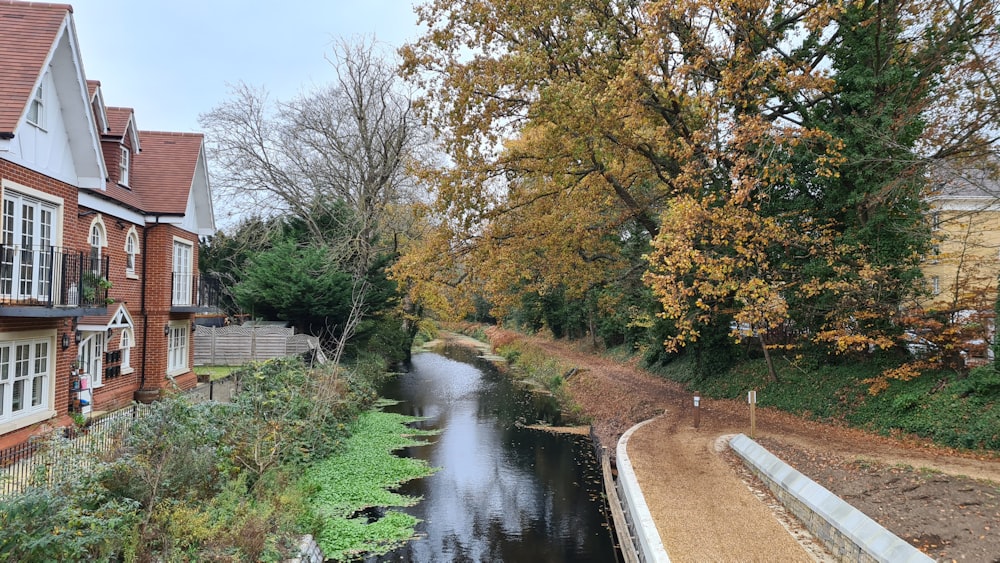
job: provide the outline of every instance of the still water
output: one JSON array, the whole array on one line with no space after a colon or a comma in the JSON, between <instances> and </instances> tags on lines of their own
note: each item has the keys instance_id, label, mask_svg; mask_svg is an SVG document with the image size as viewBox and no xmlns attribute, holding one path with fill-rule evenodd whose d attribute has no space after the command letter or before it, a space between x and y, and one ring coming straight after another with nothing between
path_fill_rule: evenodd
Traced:
<instances>
[{"instance_id":1,"label":"still water","mask_svg":"<svg viewBox=\"0 0 1000 563\"><path fill-rule=\"evenodd\" d=\"M617 558L604 510L599 468L587 438L552 434L518 427L517 421L535 422L542 415L529 393L515 389L509 381L486 364L476 361L474 352L458 350L414 355L410 371L389 384L382 395L402 402L388 410L426 418L418 426L442 431L431 445L409 448L403 454L423 459L440 470L432 476L407 483L400 492L424 497L416 506L404 510L423 520L417 529L419 538L376 561L441 562L461 561L514 562L615 562Z\"/></svg>"}]
</instances>

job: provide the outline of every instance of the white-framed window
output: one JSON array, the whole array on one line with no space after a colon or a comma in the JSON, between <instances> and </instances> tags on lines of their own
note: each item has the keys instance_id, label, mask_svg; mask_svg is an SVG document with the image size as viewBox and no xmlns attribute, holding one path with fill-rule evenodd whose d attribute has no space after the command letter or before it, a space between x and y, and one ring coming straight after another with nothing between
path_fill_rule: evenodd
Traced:
<instances>
[{"instance_id":1,"label":"white-framed window","mask_svg":"<svg viewBox=\"0 0 1000 563\"><path fill-rule=\"evenodd\" d=\"M130 185L129 184L130 154L129 149L122 144L119 165L119 184L126 186Z\"/></svg>"},{"instance_id":2,"label":"white-framed window","mask_svg":"<svg viewBox=\"0 0 1000 563\"><path fill-rule=\"evenodd\" d=\"M933 276L931 279L931 290L933 295L937 295L941 293L940 280L940 276Z\"/></svg>"},{"instance_id":3,"label":"white-framed window","mask_svg":"<svg viewBox=\"0 0 1000 563\"><path fill-rule=\"evenodd\" d=\"M934 231L941 229L941 215L940 211L935 211L931 213L931 229Z\"/></svg>"},{"instance_id":4,"label":"white-framed window","mask_svg":"<svg viewBox=\"0 0 1000 563\"><path fill-rule=\"evenodd\" d=\"M193 252L193 244L189 241L175 238L173 244L173 272L172 305L190 305L192 296L193 274L193 266L192 262Z\"/></svg>"},{"instance_id":5,"label":"white-framed window","mask_svg":"<svg viewBox=\"0 0 1000 563\"><path fill-rule=\"evenodd\" d=\"M128 373L132 371L131 364L131 350L134 345L134 337L130 328L124 328L121 333L119 348L121 355L121 360L120 365L122 373Z\"/></svg>"},{"instance_id":6,"label":"white-framed window","mask_svg":"<svg viewBox=\"0 0 1000 563\"><path fill-rule=\"evenodd\" d=\"M4 188L2 202L2 218L0 222L0 294L15 299L35 299L45 302L51 297L56 222L59 206Z\"/></svg>"},{"instance_id":7,"label":"white-framed window","mask_svg":"<svg viewBox=\"0 0 1000 563\"><path fill-rule=\"evenodd\" d=\"M168 323L168 374L178 374L188 371L188 352L189 326L186 320Z\"/></svg>"},{"instance_id":8,"label":"white-framed window","mask_svg":"<svg viewBox=\"0 0 1000 563\"><path fill-rule=\"evenodd\" d=\"M89 270L97 280L103 277L105 273L102 268L101 262L102 254L102 248L107 246L106 228L100 216L97 216L91 223L88 239L91 249Z\"/></svg>"},{"instance_id":9,"label":"white-framed window","mask_svg":"<svg viewBox=\"0 0 1000 563\"><path fill-rule=\"evenodd\" d=\"M139 253L139 240L134 226L127 233L125 242L126 270L126 274L131 277L136 276L136 258Z\"/></svg>"},{"instance_id":10,"label":"white-framed window","mask_svg":"<svg viewBox=\"0 0 1000 563\"><path fill-rule=\"evenodd\" d=\"M51 372L54 363L52 359L52 338L47 338L30 339L0 342L0 423L7 423L32 414L45 412L52 409Z\"/></svg>"},{"instance_id":11,"label":"white-framed window","mask_svg":"<svg viewBox=\"0 0 1000 563\"><path fill-rule=\"evenodd\" d=\"M102 385L103 373L103 361L105 350L105 331L85 331L82 335L83 339L80 344L78 350L78 359L81 375L89 375L92 386L96 387Z\"/></svg>"},{"instance_id":12,"label":"white-framed window","mask_svg":"<svg viewBox=\"0 0 1000 563\"><path fill-rule=\"evenodd\" d=\"M42 84L39 84L35 91L29 104L28 110L26 118L27 122L40 128L45 128L44 93Z\"/></svg>"}]
</instances>

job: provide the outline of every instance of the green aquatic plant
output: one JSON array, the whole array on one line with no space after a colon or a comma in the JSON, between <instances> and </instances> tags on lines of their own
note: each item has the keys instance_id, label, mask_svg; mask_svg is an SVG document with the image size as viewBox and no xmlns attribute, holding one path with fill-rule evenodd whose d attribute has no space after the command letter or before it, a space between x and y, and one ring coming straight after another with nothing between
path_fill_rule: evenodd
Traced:
<instances>
[{"instance_id":1,"label":"green aquatic plant","mask_svg":"<svg viewBox=\"0 0 1000 563\"><path fill-rule=\"evenodd\" d=\"M390 508L411 506L420 501L420 497L403 495L390 491L407 481L430 475L436 470L422 460L397 457L391 453L405 447L424 445L428 442L416 438L433 435L438 432L412 429L406 425L418 418L379 411L370 411L362 414L351 426L349 436L336 454L310 467L303 475L302 485L311 492L309 502L320 528L315 538L327 557L336 560L349 559L363 553L373 554L384 553L412 538L418 519ZM383 508L387 510L378 519L371 521L364 511Z\"/></svg>"}]
</instances>

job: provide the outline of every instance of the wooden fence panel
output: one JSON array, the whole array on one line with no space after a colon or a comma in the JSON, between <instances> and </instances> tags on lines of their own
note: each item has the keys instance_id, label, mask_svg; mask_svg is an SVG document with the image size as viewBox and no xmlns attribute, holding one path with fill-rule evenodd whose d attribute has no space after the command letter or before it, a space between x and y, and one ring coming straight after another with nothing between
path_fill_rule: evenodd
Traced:
<instances>
[{"instance_id":1,"label":"wooden fence panel","mask_svg":"<svg viewBox=\"0 0 1000 563\"><path fill-rule=\"evenodd\" d=\"M294 329L285 327L233 325L222 327L199 327L194 334L194 343L195 365L240 365L247 362L299 354L318 347L318 339L305 335L294 335Z\"/></svg>"}]
</instances>

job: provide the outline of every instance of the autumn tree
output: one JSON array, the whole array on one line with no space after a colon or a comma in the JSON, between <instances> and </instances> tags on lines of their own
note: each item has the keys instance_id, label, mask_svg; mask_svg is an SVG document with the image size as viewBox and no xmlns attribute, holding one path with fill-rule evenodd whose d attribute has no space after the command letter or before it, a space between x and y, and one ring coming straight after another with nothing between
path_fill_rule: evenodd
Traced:
<instances>
[{"instance_id":1,"label":"autumn tree","mask_svg":"<svg viewBox=\"0 0 1000 563\"><path fill-rule=\"evenodd\" d=\"M890 347L899 331L895 311L917 284L919 257L930 241L923 218L924 172L937 159L987 154L991 146L990 125L996 122L994 6L986 1L955 4L934 0L891 2L732 2L611 0L540 5L532 1L438 0L417 8L430 32L404 50L405 71L427 94L421 103L451 158L449 165L426 172L438 187L436 244L410 254L405 277L470 282L502 307L508 292L568 290L575 296L641 273L675 330L666 346L695 344L706 327L731 322L737 337L747 329L766 346L776 327L827 344L835 351L865 353L874 347ZM624 259L620 249L636 231L648 246L647 263ZM455 276L422 275L421 263Z\"/></svg>"},{"instance_id":2,"label":"autumn tree","mask_svg":"<svg viewBox=\"0 0 1000 563\"><path fill-rule=\"evenodd\" d=\"M425 290L420 297L430 302L450 294L449 304L469 304L468 292L483 294L502 316L532 295L544 300L557 293L573 303L592 303L592 312L617 308L606 288L641 287L642 253L658 230L658 214L671 189L663 180L679 168L677 155L655 155L657 166L630 146L661 150L645 138L656 133L641 100L616 90L615 82L637 56L639 8L628 3L545 5L525 2L437 2L418 8L421 18L436 30L404 50L405 72L429 93L422 105L451 159L450 166L426 170L429 185L436 185L436 232L407 254L396 270L402 282Z\"/></svg>"}]
</instances>

